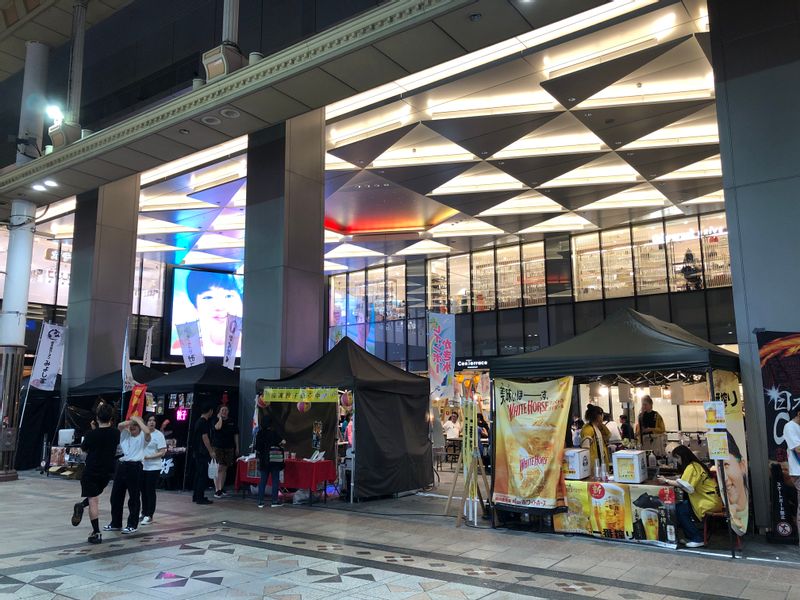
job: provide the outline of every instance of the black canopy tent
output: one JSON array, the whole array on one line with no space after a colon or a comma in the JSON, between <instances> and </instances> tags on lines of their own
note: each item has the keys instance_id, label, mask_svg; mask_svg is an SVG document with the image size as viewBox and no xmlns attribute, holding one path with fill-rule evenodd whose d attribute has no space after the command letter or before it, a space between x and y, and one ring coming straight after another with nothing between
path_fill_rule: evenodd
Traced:
<instances>
[{"instance_id":1,"label":"black canopy tent","mask_svg":"<svg viewBox=\"0 0 800 600\"><path fill-rule=\"evenodd\" d=\"M617 312L594 328L567 341L537 351L490 360L490 376L514 379L533 379L571 375L577 378L627 374L676 372L705 373L709 368L738 372L739 360L737 355L700 338L677 326L631 309L625 309Z\"/></svg>"},{"instance_id":2,"label":"black canopy tent","mask_svg":"<svg viewBox=\"0 0 800 600\"><path fill-rule=\"evenodd\" d=\"M52 443L56 435L61 409L60 395L61 379L60 374L56 379L54 391L41 390L35 387L28 389L30 377L23 378L20 398L24 400L23 413L18 438L17 454L15 460L15 469L20 470L32 469L38 467L41 459L44 442Z\"/></svg>"},{"instance_id":3,"label":"black canopy tent","mask_svg":"<svg viewBox=\"0 0 800 600\"><path fill-rule=\"evenodd\" d=\"M233 371L217 363L206 362L201 364L171 372L148 383L147 391L161 398L164 408L164 416L170 420L169 430L178 447L184 447L190 457L193 451L190 432L201 413L199 409L205 406L216 407L225 402L229 408L229 418L238 423L239 370ZM175 455L175 472L183 473L182 487L186 487L186 482L192 480L193 468L190 460L181 465L178 457L182 455ZM184 418L179 415L179 409L186 407L189 411L181 413ZM181 405L178 398L186 403Z\"/></svg>"},{"instance_id":4,"label":"black canopy tent","mask_svg":"<svg viewBox=\"0 0 800 600\"><path fill-rule=\"evenodd\" d=\"M256 384L259 391L267 387L289 388L334 387L352 391L354 404L354 438L356 453L353 479L354 497L361 498L380 496L427 487L433 483L432 451L429 436L429 381L398 368L370 354L346 336L324 356L297 374L278 380L259 379ZM302 417L298 410L291 411L292 405L277 408L274 402L269 408L270 414L279 419L285 419L289 410L297 421L292 423L294 435ZM306 435L310 438L312 415L301 424L308 429ZM336 425L336 406L331 404L333 413L331 431ZM323 446L327 442L323 432Z\"/></svg>"},{"instance_id":5,"label":"black canopy tent","mask_svg":"<svg viewBox=\"0 0 800 600\"><path fill-rule=\"evenodd\" d=\"M101 376L69 389L69 397L84 397L88 396L94 398L107 394L121 394L123 378L121 369ZM138 364L131 364L131 371L134 379L140 383L147 383L163 376L163 372Z\"/></svg>"}]
</instances>

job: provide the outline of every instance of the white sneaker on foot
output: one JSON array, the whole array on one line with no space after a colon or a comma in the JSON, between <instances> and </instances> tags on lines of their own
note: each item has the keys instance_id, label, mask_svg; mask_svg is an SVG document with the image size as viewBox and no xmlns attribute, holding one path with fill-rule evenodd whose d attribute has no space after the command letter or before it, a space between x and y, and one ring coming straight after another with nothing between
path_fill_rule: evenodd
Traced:
<instances>
[{"instance_id":1,"label":"white sneaker on foot","mask_svg":"<svg viewBox=\"0 0 800 600\"><path fill-rule=\"evenodd\" d=\"M121 530L122 535L123 534L127 534L128 535L136 533L137 529L137 528L130 527L126 527Z\"/></svg>"},{"instance_id":2,"label":"white sneaker on foot","mask_svg":"<svg viewBox=\"0 0 800 600\"><path fill-rule=\"evenodd\" d=\"M705 543L701 541L697 542L693 541L690 541L686 543L686 547L689 548L697 548L704 547Z\"/></svg>"},{"instance_id":3,"label":"white sneaker on foot","mask_svg":"<svg viewBox=\"0 0 800 600\"><path fill-rule=\"evenodd\" d=\"M142 518L140 522L140 526L148 525L152 523L152 518L147 516L142 517Z\"/></svg>"}]
</instances>

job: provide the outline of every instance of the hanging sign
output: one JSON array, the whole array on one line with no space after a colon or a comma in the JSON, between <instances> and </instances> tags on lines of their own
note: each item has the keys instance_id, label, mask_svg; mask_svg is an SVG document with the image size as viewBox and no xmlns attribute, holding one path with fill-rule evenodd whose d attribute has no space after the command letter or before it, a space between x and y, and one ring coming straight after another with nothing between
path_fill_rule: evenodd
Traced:
<instances>
[{"instance_id":1,"label":"hanging sign","mask_svg":"<svg viewBox=\"0 0 800 600\"><path fill-rule=\"evenodd\" d=\"M237 351L239 347L239 341L241 333L241 325L242 321L241 317L228 314L226 321L226 329L223 366L231 370L234 370Z\"/></svg>"},{"instance_id":2,"label":"hanging sign","mask_svg":"<svg viewBox=\"0 0 800 600\"><path fill-rule=\"evenodd\" d=\"M493 499L495 503L544 508L555 508L557 504L557 489L561 476L562 457L573 384L572 376L559 379L531 384L521 384L501 379L494 380L496 448L495 479Z\"/></svg>"},{"instance_id":3,"label":"hanging sign","mask_svg":"<svg viewBox=\"0 0 800 600\"><path fill-rule=\"evenodd\" d=\"M278 402L309 403L336 403L340 400L337 388L277 388L265 387L262 393L263 403Z\"/></svg>"},{"instance_id":4,"label":"hanging sign","mask_svg":"<svg viewBox=\"0 0 800 600\"><path fill-rule=\"evenodd\" d=\"M150 326L147 330L142 363L144 367L151 367L152 361L152 354L153 332L154 327Z\"/></svg>"},{"instance_id":5,"label":"hanging sign","mask_svg":"<svg viewBox=\"0 0 800 600\"><path fill-rule=\"evenodd\" d=\"M204 356L203 356L198 322L194 321L175 325L178 334L181 350L186 368L205 363Z\"/></svg>"},{"instance_id":6,"label":"hanging sign","mask_svg":"<svg viewBox=\"0 0 800 600\"><path fill-rule=\"evenodd\" d=\"M443 398L450 398L452 394L453 377L455 368L455 315L438 313L428 312L427 321L428 356L428 372L430 383L430 397L434 399Z\"/></svg>"},{"instance_id":7,"label":"hanging sign","mask_svg":"<svg viewBox=\"0 0 800 600\"><path fill-rule=\"evenodd\" d=\"M138 384L133 387L126 417L126 420L130 420L134 416L142 417L146 399L146 394L147 384Z\"/></svg>"},{"instance_id":8,"label":"hanging sign","mask_svg":"<svg viewBox=\"0 0 800 600\"><path fill-rule=\"evenodd\" d=\"M128 392L132 390L137 383L134 378L132 373L130 361L129 340L130 317L127 317L122 357L122 388L123 392Z\"/></svg>"},{"instance_id":9,"label":"hanging sign","mask_svg":"<svg viewBox=\"0 0 800 600\"><path fill-rule=\"evenodd\" d=\"M742 536L746 534L749 518L749 496L747 450L745 440L743 401L739 389L739 380L735 373L719 370L713 370L713 377L715 396L714 400L724 403L725 408L726 434L728 450L724 458L719 458L724 462L725 482L719 481L720 486L725 484L731 528L737 535Z\"/></svg>"},{"instance_id":10,"label":"hanging sign","mask_svg":"<svg viewBox=\"0 0 800 600\"><path fill-rule=\"evenodd\" d=\"M713 460L726 460L729 454L728 437L727 432L707 432L706 437L708 448L709 458Z\"/></svg>"},{"instance_id":11,"label":"hanging sign","mask_svg":"<svg viewBox=\"0 0 800 600\"><path fill-rule=\"evenodd\" d=\"M49 323L43 323L40 338L30 377L30 386L43 390L54 391L57 375L61 369L63 359L65 327Z\"/></svg>"},{"instance_id":12,"label":"hanging sign","mask_svg":"<svg viewBox=\"0 0 800 600\"><path fill-rule=\"evenodd\" d=\"M723 429L726 427L725 414L725 404L721 401L705 401L704 403L705 425L706 429Z\"/></svg>"}]
</instances>

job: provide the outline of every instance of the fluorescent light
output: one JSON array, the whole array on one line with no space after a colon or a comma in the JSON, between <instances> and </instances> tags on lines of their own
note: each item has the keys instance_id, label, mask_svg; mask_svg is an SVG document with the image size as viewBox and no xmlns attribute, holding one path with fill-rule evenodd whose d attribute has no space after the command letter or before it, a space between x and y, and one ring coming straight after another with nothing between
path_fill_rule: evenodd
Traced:
<instances>
[{"instance_id":1,"label":"fluorescent light","mask_svg":"<svg viewBox=\"0 0 800 600\"><path fill-rule=\"evenodd\" d=\"M452 248L444 244L430 240L423 240L395 253L396 256L420 255L437 254L447 253L451 252Z\"/></svg>"},{"instance_id":2,"label":"fluorescent light","mask_svg":"<svg viewBox=\"0 0 800 600\"><path fill-rule=\"evenodd\" d=\"M238 238L212 233L204 233L196 243L194 247L198 250L233 248L244 248L244 239Z\"/></svg>"},{"instance_id":3,"label":"fluorescent light","mask_svg":"<svg viewBox=\"0 0 800 600\"><path fill-rule=\"evenodd\" d=\"M428 103L428 111L433 119L490 115L553 111L557 104L550 95L542 90L537 90L524 93L491 95L485 96L460 98L438 104L436 100L431 99Z\"/></svg>"},{"instance_id":4,"label":"fluorescent light","mask_svg":"<svg viewBox=\"0 0 800 600\"><path fill-rule=\"evenodd\" d=\"M223 263L234 263L239 262L239 259L235 259L223 257L203 252L193 251L189 251L181 262L182 265L212 264Z\"/></svg>"},{"instance_id":5,"label":"fluorescent light","mask_svg":"<svg viewBox=\"0 0 800 600\"><path fill-rule=\"evenodd\" d=\"M225 183L246 177L247 173L247 160L243 159L238 161L232 161L224 165L217 168L212 168L191 174L189 185L195 192L210 188Z\"/></svg>"},{"instance_id":6,"label":"fluorescent light","mask_svg":"<svg viewBox=\"0 0 800 600\"><path fill-rule=\"evenodd\" d=\"M330 258L347 258L370 257L381 257L385 255L382 253L358 246L352 244L344 243L330 251L323 256L327 259Z\"/></svg>"},{"instance_id":7,"label":"fluorescent light","mask_svg":"<svg viewBox=\"0 0 800 600\"><path fill-rule=\"evenodd\" d=\"M182 209L205 208L220 208L213 204L200 201L185 195L175 194L167 194L156 196L150 196L141 192L139 203L139 210L143 212Z\"/></svg>"},{"instance_id":8,"label":"fluorescent light","mask_svg":"<svg viewBox=\"0 0 800 600\"><path fill-rule=\"evenodd\" d=\"M248 136L242 136L214 147L191 154L187 156L143 172L140 179L140 184L144 185L161 180L176 174L186 172L194 168L238 154L247 149Z\"/></svg>"},{"instance_id":9,"label":"fluorescent light","mask_svg":"<svg viewBox=\"0 0 800 600\"><path fill-rule=\"evenodd\" d=\"M36 222L40 223L51 220L57 217L73 212L76 207L76 196L72 196L50 204L40 209L41 212L37 211Z\"/></svg>"}]
</instances>

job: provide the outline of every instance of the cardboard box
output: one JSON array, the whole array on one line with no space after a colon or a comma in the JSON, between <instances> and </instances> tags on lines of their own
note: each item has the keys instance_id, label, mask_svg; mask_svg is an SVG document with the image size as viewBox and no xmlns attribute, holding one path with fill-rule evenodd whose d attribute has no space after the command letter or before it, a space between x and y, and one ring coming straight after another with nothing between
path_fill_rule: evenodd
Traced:
<instances>
[{"instance_id":1,"label":"cardboard box","mask_svg":"<svg viewBox=\"0 0 800 600\"><path fill-rule=\"evenodd\" d=\"M647 479L647 461L646 452L641 450L622 450L617 452L613 453L612 457L614 473L614 481L623 483L641 483Z\"/></svg>"},{"instance_id":2,"label":"cardboard box","mask_svg":"<svg viewBox=\"0 0 800 600\"><path fill-rule=\"evenodd\" d=\"M569 448L564 450L564 458L562 468L565 479L573 479L575 480L584 479L590 476L591 470L589 462L589 450L580 448Z\"/></svg>"}]
</instances>

